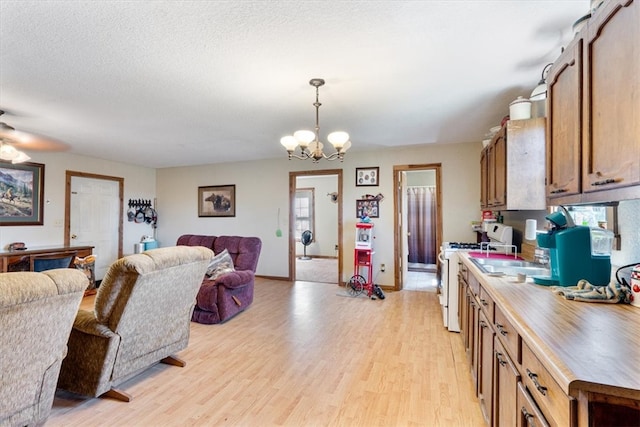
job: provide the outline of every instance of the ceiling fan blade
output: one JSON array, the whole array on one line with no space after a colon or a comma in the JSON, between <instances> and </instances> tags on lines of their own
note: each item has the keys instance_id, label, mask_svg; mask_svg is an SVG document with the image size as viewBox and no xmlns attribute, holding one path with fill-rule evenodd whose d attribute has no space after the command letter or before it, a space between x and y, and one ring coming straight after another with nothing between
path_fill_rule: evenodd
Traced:
<instances>
[{"instance_id":1,"label":"ceiling fan blade","mask_svg":"<svg viewBox=\"0 0 640 427\"><path fill-rule=\"evenodd\" d=\"M35 134L22 131L15 130L10 126L0 122L0 138L1 138L11 143L17 149L29 151L52 151L57 152L69 150L69 145L60 141Z\"/></svg>"}]
</instances>

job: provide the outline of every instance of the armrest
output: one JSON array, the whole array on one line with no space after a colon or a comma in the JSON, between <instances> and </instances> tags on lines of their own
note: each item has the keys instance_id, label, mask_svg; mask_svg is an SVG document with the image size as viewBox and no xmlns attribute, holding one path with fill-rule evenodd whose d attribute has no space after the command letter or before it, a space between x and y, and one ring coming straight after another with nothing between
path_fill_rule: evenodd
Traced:
<instances>
[{"instance_id":1,"label":"armrest","mask_svg":"<svg viewBox=\"0 0 640 427\"><path fill-rule=\"evenodd\" d=\"M209 280L209 283L216 285L221 285L227 288L237 288L242 287L246 285L254 279L255 273L250 270L237 270L232 272L226 273L220 276L214 280Z\"/></svg>"},{"instance_id":2,"label":"armrest","mask_svg":"<svg viewBox=\"0 0 640 427\"><path fill-rule=\"evenodd\" d=\"M74 321L73 328L81 332L91 335L108 338L115 336L116 334L105 325L98 323L93 312L83 310L79 310Z\"/></svg>"}]
</instances>

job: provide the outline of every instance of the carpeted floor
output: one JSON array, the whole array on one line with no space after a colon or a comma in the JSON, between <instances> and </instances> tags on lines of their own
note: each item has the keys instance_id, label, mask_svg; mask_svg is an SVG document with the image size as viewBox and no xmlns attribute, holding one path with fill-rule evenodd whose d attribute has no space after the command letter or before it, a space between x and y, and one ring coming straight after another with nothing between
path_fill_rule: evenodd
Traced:
<instances>
[{"instance_id":1,"label":"carpeted floor","mask_svg":"<svg viewBox=\"0 0 640 427\"><path fill-rule=\"evenodd\" d=\"M304 260L296 259L296 280L305 281L309 281L327 283L338 283L338 262L337 258L312 258L309 260Z\"/></svg>"}]
</instances>

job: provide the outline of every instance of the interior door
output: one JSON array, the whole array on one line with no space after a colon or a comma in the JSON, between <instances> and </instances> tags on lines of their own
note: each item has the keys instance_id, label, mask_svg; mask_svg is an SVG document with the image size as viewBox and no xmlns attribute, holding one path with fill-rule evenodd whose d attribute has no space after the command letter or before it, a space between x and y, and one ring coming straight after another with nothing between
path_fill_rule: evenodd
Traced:
<instances>
[{"instance_id":1,"label":"interior door","mask_svg":"<svg viewBox=\"0 0 640 427\"><path fill-rule=\"evenodd\" d=\"M92 176L68 176L68 228L67 243L72 246L78 246L87 245L94 246L93 253L96 257L95 272L96 280L101 280L104 276L108 267L121 256L122 246L122 180L104 179Z\"/></svg>"},{"instance_id":2,"label":"interior door","mask_svg":"<svg viewBox=\"0 0 640 427\"><path fill-rule=\"evenodd\" d=\"M398 278L397 279L397 290L403 289L404 285L404 281L408 273L408 264L406 261L408 258L408 231L407 226L408 222L407 217L407 203L408 203L406 195L406 171L398 171L398 182L396 200L400 201L399 206L397 222L398 226L397 235L399 238L400 249L397 254L397 258L396 262Z\"/></svg>"}]
</instances>

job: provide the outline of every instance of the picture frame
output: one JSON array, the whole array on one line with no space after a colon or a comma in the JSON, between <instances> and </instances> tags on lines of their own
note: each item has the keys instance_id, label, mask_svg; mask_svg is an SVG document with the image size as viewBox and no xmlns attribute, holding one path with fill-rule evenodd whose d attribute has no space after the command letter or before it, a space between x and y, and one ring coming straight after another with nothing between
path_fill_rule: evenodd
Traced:
<instances>
[{"instance_id":1,"label":"picture frame","mask_svg":"<svg viewBox=\"0 0 640 427\"><path fill-rule=\"evenodd\" d=\"M379 218L379 200L375 199L357 199L356 202L356 217L361 218L365 213L371 218Z\"/></svg>"},{"instance_id":2,"label":"picture frame","mask_svg":"<svg viewBox=\"0 0 640 427\"><path fill-rule=\"evenodd\" d=\"M0 226L12 226L43 225L44 185L44 164L24 162L15 164L0 161Z\"/></svg>"},{"instance_id":3,"label":"picture frame","mask_svg":"<svg viewBox=\"0 0 640 427\"><path fill-rule=\"evenodd\" d=\"M363 167L361 168L356 168L356 186L379 186L379 167Z\"/></svg>"},{"instance_id":4,"label":"picture frame","mask_svg":"<svg viewBox=\"0 0 640 427\"><path fill-rule=\"evenodd\" d=\"M219 185L217 186L202 186L198 187L198 217L235 217L236 213L236 202L235 185Z\"/></svg>"}]
</instances>

